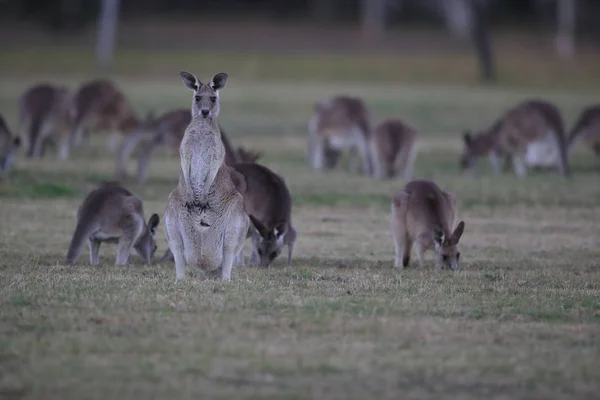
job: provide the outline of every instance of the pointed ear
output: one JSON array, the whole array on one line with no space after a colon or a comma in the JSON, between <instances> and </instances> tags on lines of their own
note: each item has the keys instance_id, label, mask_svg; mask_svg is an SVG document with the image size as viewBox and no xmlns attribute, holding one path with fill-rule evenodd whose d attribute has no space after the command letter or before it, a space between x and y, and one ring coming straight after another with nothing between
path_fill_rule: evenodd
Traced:
<instances>
[{"instance_id":1,"label":"pointed ear","mask_svg":"<svg viewBox=\"0 0 600 400\"><path fill-rule=\"evenodd\" d=\"M212 88L216 91L220 90L224 88L228 77L228 73L219 73L215 75L214 75L209 84Z\"/></svg>"},{"instance_id":2,"label":"pointed ear","mask_svg":"<svg viewBox=\"0 0 600 400\"><path fill-rule=\"evenodd\" d=\"M185 86L194 91L198 90L199 86L200 87L201 83L196 77L196 76L190 73L184 71L180 71L180 76Z\"/></svg>"},{"instance_id":3,"label":"pointed ear","mask_svg":"<svg viewBox=\"0 0 600 400\"><path fill-rule=\"evenodd\" d=\"M273 233L275 237L279 239L281 237L286 233L287 227L287 223L284 221L282 221L275 225L275 226L273 229Z\"/></svg>"},{"instance_id":4,"label":"pointed ear","mask_svg":"<svg viewBox=\"0 0 600 400\"><path fill-rule=\"evenodd\" d=\"M268 233L268 231L266 227L257 219L252 215L249 214L249 217L253 225L259 233L262 238L267 237Z\"/></svg>"},{"instance_id":5,"label":"pointed ear","mask_svg":"<svg viewBox=\"0 0 600 400\"><path fill-rule=\"evenodd\" d=\"M435 243L438 245L440 245L443 243L444 239L444 234L442 230L438 227L434 227L432 230L432 234L434 242Z\"/></svg>"},{"instance_id":6,"label":"pointed ear","mask_svg":"<svg viewBox=\"0 0 600 400\"><path fill-rule=\"evenodd\" d=\"M18 136L14 138L13 143L13 144L16 148L20 147L21 143L21 138Z\"/></svg>"},{"instance_id":7,"label":"pointed ear","mask_svg":"<svg viewBox=\"0 0 600 400\"><path fill-rule=\"evenodd\" d=\"M469 147L472 143L472 136L470 132L471 131L465 131L463 134L463 139L466 146Z\"/></svg>"},{"instance_id":8,"label":"pointed ear","mask_svg":"<svg viewBox=\"0 0 600 400\"><path fill-rule=\"evenodd\" d=\"M148 222L148 228L150 231L152 235L154 235L156 231L156 229L160 221L158 214L153 214L150 218Z\"/></svg>"},{"instance_id":9,"label":"pointed ear","mask_svg":"<svg viewBox=\"0 0 600 400\"><path fill-rule=\"evenodd\" d=\"M449 240L454 245L458 243L463 233L465 225L464 221L460 221Z\"/></svg>"}]
</instances>

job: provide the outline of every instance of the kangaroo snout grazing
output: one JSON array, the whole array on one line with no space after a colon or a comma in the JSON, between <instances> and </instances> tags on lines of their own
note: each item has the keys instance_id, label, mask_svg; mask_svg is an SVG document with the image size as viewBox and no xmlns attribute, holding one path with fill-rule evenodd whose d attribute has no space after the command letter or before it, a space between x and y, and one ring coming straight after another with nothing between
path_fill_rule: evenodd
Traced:
<instances>
[{"instance_id":1,"label":"kangaroo snout grazing","mask_svg":"<svg viewBox=\"0 0 600 400\"><path fill-rule=\"evenodd\" d=\"M123 265L127 263L132 247L146 261L152 263L157 246L154 237L160 219L157 214L153 214L147 222L145 221L142 200L123 187L113 184L105 184L90 193L84 200L77 213L77 223L67 255L67 263L72 264L77 260L86 242L88 243L90 251L90 263L95 266L99 261L99 249L102 242L118 244L116 265Z\"/></svg>"},{"instance_id":2,"label":"kangaroo snout grazing","mask_svg":"<svg viewBox=\"0 0 600 400\"><path fill-rule=\"evenodd\" d=\"M465 224L462 220L452 232L452 228L456 214L456 200L454 195L441 189L433 181L419 180L414 180L405 185L403 189L394 195L392 202L392 217L391 226L395 249L395 267L403 268L409 265L412 246L416 244L419 264L424 265L424 251L432 249L436 252L436 264L439 269L459 269L460 253L457 246L463 233Z\"/></svg>"},{"instance_id":3,"label":"kangaroo snout grazing","mask_svg":"<svg viewBox=\"0 0 600 400\"><path fill-rule=\"evenodd\" d=\"M181 172L177 187L170 194L164 218L166 235L169 246L175 260L176 278L184 278L186 264L194 266L204 271L212 271L221 269L221 280L229 280L234 260L241 252L245 237L248 231L249 221L244 209L244 200L231 177L233 169L225 163L225 151L217 118L219 114L219 91L226 86L227 74L223 73L215 74L208 85L202 84L192 73L181 72L180 76L185 85L194 92L191 110L192 119L184 134L180 147ZM209 113L204 116L206 108Z\"/></svg>"}]
</instances>

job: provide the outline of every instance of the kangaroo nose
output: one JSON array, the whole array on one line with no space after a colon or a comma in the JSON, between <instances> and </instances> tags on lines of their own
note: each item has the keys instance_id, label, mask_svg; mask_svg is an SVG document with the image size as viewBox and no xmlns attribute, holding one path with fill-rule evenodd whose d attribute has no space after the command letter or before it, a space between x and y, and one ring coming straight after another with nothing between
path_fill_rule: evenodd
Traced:
<instances>
[{"instance_id":1,"label":"kangaroo nose","mask_svg":"<svg viewBox=\"0 0 600 400\"><path fill-rule=\"evenodd\" d=\"M209 113L209 110L203 110L205 109L201 110L202 115L203 117L207 117Z\"/></svg>"}]
</instances>

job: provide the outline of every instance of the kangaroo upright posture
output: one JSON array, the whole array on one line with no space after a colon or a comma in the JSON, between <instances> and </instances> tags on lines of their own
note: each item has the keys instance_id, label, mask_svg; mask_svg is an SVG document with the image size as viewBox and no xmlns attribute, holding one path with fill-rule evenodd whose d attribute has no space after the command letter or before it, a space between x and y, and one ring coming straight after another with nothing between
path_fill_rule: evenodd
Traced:
<instances>
[{"instance_id":1,"label":"kangaroo upright posture","mask_svg":"<svg viewBox=\"0 0 600 400\"><path fill-rule=\"evenodd\" d=\"M527 165L547 166L552 164L557 166L561 174L566 177L570 175L563 121L559 111L553 104L540 100L529 100L521 103L505 112L486 132L473 136L467 132L463 135L465 147L460 161L461 169L470 169L478 157L489 156L494 172L498 174L501 170L501 157L511 158L516 175L523 178L527 173Z\"/></svg>"},{"instance_id":2,"label":"kangaroo upright posture","mask_svg":"<svg viewBox=\"0 0 600 400\"><path fill-rule=\"evenodd\" d=\"M153 214L146 224L145 221L142 200L126 189L115 184L105 184L90 193L79 208L77 215L77 223L67 255L67 263L71 264L75 262L79 256L85 243L89 243L90 255L90 263L95 266L99 261L99 250L101 242L118 243L116 265L123 265L127 263L132 247L148 262L153 262L154 254L157 248L154 237L159 221L159 215Z\"/></svg>"},{"instance_id":3,"label":"kangaroo upright posture","mask_svg":"<svg viewBox=\"0 0 600 400\"><path fill-rule=\"evenodd\" d=\"M21 140L18 136L14 137L13 136L3 116L0 113L0 176L8 174L12 166L16 152L20 146Z\"/></svg>"},{"instance_id":4,"label":"kangaroo upright posture","mask_svg":"<svg viewBox=\"0 0 600 400\"><path fill-rule=\"evenodd\" d=\"M140 123L126 97L113 82L106 80L93 80L82 85L75 95L71 112L73 121L73 128L70 138L70 148L66 148L61 151L61 158L66 159L71 149L81 144L85 132L91 130L105 130L109 131L108 148L116 149L120 135L126 135L136 129Z\"/></svg>"},{"instance_id":5,"label":"kangaroo upright posture","mask_svg":"<svg viewBox=\"0 0 600 400\"><path fill-rule=\"evenodd\" d=\"M395 119L391 119L383 122L376 126L371 135L370 141L371 147L371 159L373 164L374 176L379 179L390 178L399 176L405 179L411 179L415 159L418 151L416 130L401 120Z\"/></svg>"},{"instance_id":6,"label":"kangaroo upright posture","mask_svg":"<svg viewBox=\"0 0 600 400\"><path fill-rule=\"evenodd\" d=\"M170 194L165 215L166 238L175 261L177 279L185 276L185 263L195 266L204 271L213 271L221 268L221 280L230 280L232 266L235 258L241 252L249 224L249 219L245 212L243 196L237 189L231 177L231 168L225 164L225 152L217 119L219 114L219 91L225 87L228 75L224 73L215 74L208 85L202 84L192 73L181 72L181 77L185 85L194 92L191 110L192 120L186 130L180 147L181 171L178 185Z\"/></svg>"},{"instance_id":7,"label":"kangaroo upright posture","mask_svg":"<svg viewBox=\"0 0 600 400\"><path fill-rule=\"evenodd\" d=\"M19 106L19 124L17 130L18 135L26 138L26 157L42 157L48 144L57 144L59 149L68 145L68 136L70 127L69 112L71 100L71 95L67 87L54 85L46 83L41 83L33 86L24 92L20 99Z\"/></svg>"},{"instance_id":8,"label":"kangaroo upright posture","mask_svg":"<svg viewBox=\"0 0 600 400\"><path fill-rule=\"evenodd\" d=\"M364 103L360 98L345 96L337 96L318 102L314 108L314 113L309 122L308 127L309 135L307 153L308 158L313 168L318 170L333 168L336 164L342 150L354 150L358 152L362 160L362 172L368 176L372 175L372 168L369 147L370 126L368 112Z\"/></svg>"},{"instance_id":9,"label":"kangaroo upright posture","mask_svg":"<svg viewBox=\"0 0 600 400\"><path fill-rule=\"evenodd\" d=\"M465 224L462 220L452 233L452 229L456 213L456 203L454 195L442 190L432 181L420 180L415 180L406 184L404 188L393 197L392 204L392 218L391 225L395 248L395 267L402 268L408 266L413 242L417 247L417 252L420 265L424 264L424 252L429 249L435 250L437 267L440 269L449 268L456 271L459 267L460 252L456 249L463 232Z\"/></svg>"},{"instance_id":10,"label":"kangaroo upright posture","mask_svg":"<svg viewBox=\"0 0 600 400\"><path fill-rule=\"evenodd\" d=\"M580 114L569 135L568 142L569 152L578 139L582 139L587 146L592 149L600 162L600 104L597 104L584 108Z\"/></svg>"},{"instance_id":11,"label":"kangaroo upright posture","mask_svg":"<svg viewBox=\"0 0 600 400\"><path fill-rule=\"evenodd\" d=\"M245 191L243 195L245 208L255 229L250 228L247 236L252 238L253 249L249 264L259 264L266 267L278 257L283 247L288 246L288 252L287 263L291 264L292 254L296 239L296 230L292 227L291 212L292 200L287 186L282 178L266 167L258 164L247 164L243 163L232 166L245 178Z\"/></svg>"}]
</instances>

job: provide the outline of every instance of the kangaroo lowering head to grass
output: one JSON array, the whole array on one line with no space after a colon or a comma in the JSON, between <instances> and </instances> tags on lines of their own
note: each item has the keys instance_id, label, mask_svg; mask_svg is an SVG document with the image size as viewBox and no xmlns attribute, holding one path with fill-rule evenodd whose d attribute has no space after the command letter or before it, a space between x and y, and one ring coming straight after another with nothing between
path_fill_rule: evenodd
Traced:
<instances>
[{"instance_id":1,"label":"kangaroo lowering head to grass","mask_svg":"<svg viewBox=\"0 0 600 400\"><path fill-rule=\"evenodd\" d=\"M203 84L191 73L181 72L180 76L186 86L194 92L191 110L192 119L185 132L180 148L181 171L178 186L170 193L164 219L167 240L175 262L177 279L184 278L186 264L197 267L204 271L214 271L220 269L222 280L229 280L234 260L240 255L249 225L249 219L245 212L243 196L237 189L231 176L233 169L225 164L225 151L218 122L219 108L219 91L225 87L228 75L224 73L215 74L208 84Z\"/></svg>"},{"instance_id":2,"label":"kangaroo lowering head to grass","mask_svg":"<svg viewBox=\"0 0 600 400\"><path fill-rule=\"evenodd\" d=\"M383 122L376 126L371 135L370 141L371 149L371 159L373 164L374 176L379 179L398 177L405 179L411 179L413 168L418 149L417 144L417 135L416 130L401 120L395 119L391 119Z\"/></svg>"},{"instance_id":3,"label":"kangaroo lowering head to grass","mask_svg":"<svg viewBox=\"0 0 600 400\"><path fill-rule=\"evenodd\" d=\"M99 250L101 242L117 243L118 247L116 265L123 265L127 263L132 247L148 262L153 262L154 254L157 248L154 237L159 221L159 215L153 214L146 224L142 201L128 190L115 184L108 183L94 190L87 196L78 210L77 217L77 223L67 255L67 263L72 264L77 260L86 242L88 243L90 251L90 263L95 266L99 261Z\"/></svg>"},{"instance_id":4,"label":"kangaroo lowering head to grass","mask_svg":"<svg viewBox=\"0 0 600 400\"><path fill-rule=\"evenodd\" d=\"M515 172L518 177L524 177L527 173L527 166L557 166L561 174L567 178L570 174L563 120L556 106L548 102L540 100L527 100L506 111L487 131L474 136L467 131L464 135L464 150L460 160L461 170L473 168L476 159L483 156L489 156L495 174L501 172L501 157L505 157L507 161L512 160Z\"/></svg>"},{"instance_id":5,"label":"kangaroo lowering head to grass","mask_svg":"<svg viewBox=\"0 0 600 400\"><path fill-rule=\"evenodd\" d=\"M0 176L8 173L12 166L16 152L21 144L21 139L17 136L14 138L3 116L0 114Z\"/></svg>"},{"instance_id":6,"label":"kangaroo lowering head to grass","mask_svg":"<svg viewBox=\"0 0 600 400\"><path fill-rule=\"evenodd\" d=\"M291 212L292 200L287 186L281 177L262 165L241 163L233 166L245 179L245 193L243 193L245 209L248 214L253 226L249 229L248 236L252 238L253 249L249 264L259 264L265 267L270 265L279 255L284 246L288 247L287 263L291 264L292 254L296 239L296 230L292 227Z\"/></svg>"},{"instance_id":7,"label":"kangaroo lowering head to grass","mask_svg":"<svg viewBox=\"0 0 600 400\"><path fill-rule=\"evenodd\" d=\"M394 195L392 202L392 217L391 226L395 249L395 267L403 268L409 265L412 246L416 243L418 259L421 266L424 262L424 252L432 248L436 254L436 264L439 269L459 269L460 252L457 247L465 226L462 220L453 231L453 225L456 214L456 201L454 195L440 189L434 182L423 180L414 180L405 185L403 189Z\"/></svg>"}]
</instances>

